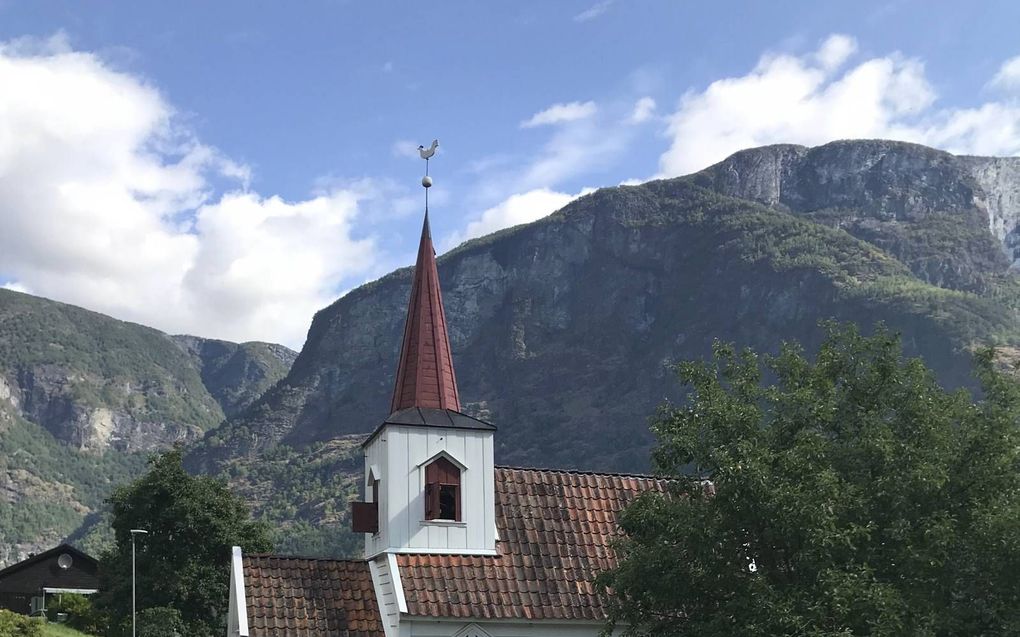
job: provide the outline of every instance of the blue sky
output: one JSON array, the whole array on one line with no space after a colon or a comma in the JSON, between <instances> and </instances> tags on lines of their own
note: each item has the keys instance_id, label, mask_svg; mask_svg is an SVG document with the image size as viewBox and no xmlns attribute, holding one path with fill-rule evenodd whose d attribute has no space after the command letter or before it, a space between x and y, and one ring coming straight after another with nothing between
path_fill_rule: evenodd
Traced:
<instances>
[{"instance_id":1,"label":"blue sky","mask_svg":"<svg viewBox=\"0 0 1020 637\"><path fill-rule=\"evenodd\" d=\"M1019 61L1020 5L1015 3L885 2L876 3L611 1L482 3L270 2L0 2L0 283L176 332L301 344L312 312L339 294L412 260L420 216L420 163L412 149L438 136L432 223L442 251L465 238L543 216L591 188L692 172L742 147L784 141L813 144L844 137L896 137L962 152L1003 155L1020 153Z\"/></svg>"}]
</instances>

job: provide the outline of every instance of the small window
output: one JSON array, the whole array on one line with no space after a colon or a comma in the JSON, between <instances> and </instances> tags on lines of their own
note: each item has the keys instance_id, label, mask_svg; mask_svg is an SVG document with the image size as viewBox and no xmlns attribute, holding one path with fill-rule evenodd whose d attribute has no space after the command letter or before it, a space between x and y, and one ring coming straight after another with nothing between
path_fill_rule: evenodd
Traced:
<instances>
[{"instance_id":1,"label":"small window","mask_svg":"<svg viewBox=\"0 0 1020 637\"><path fill-rule=\"evenodd\" d=\"M440 457L426 467L426 482L425 497L426 503L425 520L438 520L461 521L460 483L461 473L459 468L446 458Z\"/></svg>"}]
</instances>

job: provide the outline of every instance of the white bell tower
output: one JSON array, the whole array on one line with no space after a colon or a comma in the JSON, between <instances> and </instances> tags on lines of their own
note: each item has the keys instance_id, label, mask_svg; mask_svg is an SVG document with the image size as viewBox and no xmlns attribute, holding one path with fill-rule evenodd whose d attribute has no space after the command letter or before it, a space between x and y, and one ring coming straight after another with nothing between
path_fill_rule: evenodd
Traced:
<instances>
[{"instance_id":1,"label":"white bell tower","mask_svg":"<svg viewBox=\"0 0 1020 637\"><path fill-rule=\"evenodd\" d=\"M426 164L426 176L421 181L426 193L425 215L409 301L390 414L364 444L366 502L353 504L352 514L354 530L366 533L365 546L366 559L385 553L433 553L483 555L496 555L495 500L493 449L494 426L460 412L460 404L428 216L428 189L433 184L428 174L428 161L434 154L439 142L435 140L430 148L418 147Z\"/></svg>"}]
</instances>

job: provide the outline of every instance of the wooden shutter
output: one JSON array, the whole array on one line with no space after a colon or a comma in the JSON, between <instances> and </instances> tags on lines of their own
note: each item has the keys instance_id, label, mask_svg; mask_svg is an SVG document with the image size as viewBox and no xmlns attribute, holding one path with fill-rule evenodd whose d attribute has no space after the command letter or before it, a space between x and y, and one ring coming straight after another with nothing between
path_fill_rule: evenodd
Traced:
<instances>
[{"instance_id":1,"label":"wooden shutter","mask_svg":"<svg viewBox=\"0 0 1020 637\"><path fill-rule=\"evenodd\" d=\"M351 502L352 531L356 533L377 533L379 528L378 513L378 504L374 502Z\"/></svg>"},{"instance_id":2,"label":"wooden shutter","mask_svg":"<svg viewBox=\"0 0 1020 637\"><path fill-rule=\"evenodd\" d=\"M427 483L425 489L425 520L431 520L437 518L439 514L439 483Z\"/></svg>"},{"instance_id":3,"label":"wooden shutter","mask_svg":"<svg viewBox=\"0 0 1020 637\"><path fill-rule=\"evenodd\" d=\"M425 520L439 519L441 511L440 502L440 486L454 487L455 507L455 521L461 521L461 469L445 457L439 457L426 467L425 504Z\"/></svg>"}]
</instances>

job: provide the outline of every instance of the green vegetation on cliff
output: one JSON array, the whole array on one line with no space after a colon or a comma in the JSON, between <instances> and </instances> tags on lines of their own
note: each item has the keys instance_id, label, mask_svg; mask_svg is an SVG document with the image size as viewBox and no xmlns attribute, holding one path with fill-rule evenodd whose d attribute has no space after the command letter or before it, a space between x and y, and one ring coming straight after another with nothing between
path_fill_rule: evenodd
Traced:
<instances>
[{"instance_id":1,"label":"green vegetation on cliff","mask_svg":"<svg viewBox=\"0 0 1020 637\"><path fill-rule=\"evenodd\" d=\"M296 354L281 346L264 343L237 344L183 336L172 337L156 330L42 298L0 289L0 494L0 566L69 538L91 552L109 543L110 535L104 520L103 501L113 488L137 476L149 452L192 440L222 420L225 414L240 411L286 373Z\"/></svg>"},{"instance_id":2,"label":"green vegetation on cliff","mask_svg":"<svg viewBox=\"0 0 1020 637\"><path fill-rule=\"evenodd\" d=\"M497 463L633 471L645 470L652 443L646 420L663 398L680 398L667 370L671 361L709 357L715 338L768 352L784 340L797 340L813 351L825 336L818 322L832 318L868 329L880 321L902 335L907 354L922 357L946 387L973 387L970 354L977 345L1020 346L1020 284L1009 268L1002 237L990 234L988 201L1006 200L977 183L971 160L911 145L870 141L832 144L818 149L760 149L739 155L696 176L600 190L541 220L469 242L440 257L439 268L463 408L500 426L495 449ZM355 290L315 315L304 350L286 378L248 409L208 434L189 457L191 466L217 472L241 462L253 466L285 446L290 454L339 437L365 435L386 416L411 277L405 268ZM299 472L296 462L283 466L274 480L286 487L289 471ZM304 508L296 507L295 516L310 523Z\"/></svg>"}]
</instances>

